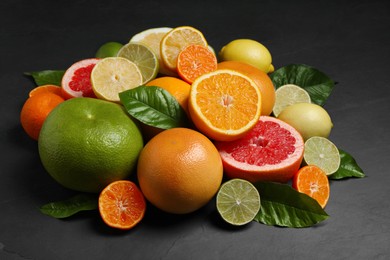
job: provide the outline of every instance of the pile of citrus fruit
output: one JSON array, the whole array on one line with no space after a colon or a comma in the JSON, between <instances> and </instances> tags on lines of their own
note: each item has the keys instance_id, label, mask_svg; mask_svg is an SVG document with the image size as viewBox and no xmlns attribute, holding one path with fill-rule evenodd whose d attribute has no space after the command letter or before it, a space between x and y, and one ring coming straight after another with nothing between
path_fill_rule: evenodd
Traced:
<instances>
[{"instance_id":1,"label":"pile of citrus fruit","mask_svg":"<svg viewBox=\"0 0 390 260\"><path fill-rule=\"evenodd\" d=\"M161 27L143 31L135 35L125 44L110 42L101 46L94 57L75 62L64 73L60 86L48 85L39 86L32 90L22 109L20 117L21 123L27 134L38 141L39 154L43 165L47 171L60 185L77 191L99 194L98 208L105 223L114 228L129 229L141 221L145 213L147 202L164 211L175 214L184 214L196 211L208 203L216 196L217 209L223 219L234 225L243 225L253 220L261 208L259 192L253 183L266 181L284 183L291 181L294 189L315 199L323 209L326 205L330 195L328 177L339 169L340 157L338 150L328 138L333 125L328 114L321 106L311 103L310 96L302 87L291 84L276 89L269 75L274 69L270 52L265 46L254 40L238 39L226 44L217 55L199 29L188 26L173 28ZM170 121L185 119L185 123L171 128ZM133 173L137 176L135 181L128 180ZM175 117L182 110L182 117Z\"/></svg>"}]
</instances>

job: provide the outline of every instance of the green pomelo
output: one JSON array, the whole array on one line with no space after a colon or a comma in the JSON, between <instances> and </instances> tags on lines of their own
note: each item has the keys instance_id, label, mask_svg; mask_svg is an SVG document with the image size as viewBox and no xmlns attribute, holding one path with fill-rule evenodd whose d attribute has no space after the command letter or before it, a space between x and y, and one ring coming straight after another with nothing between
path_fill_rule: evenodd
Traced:
<instances>
[{"instance_id":1,"label":"green pomelo","mask_svg":"<svg viewBox=\"0 0 390 260\"><path fill-rule=\"evenodd\" d=\"M39 153L43 166L56 181L67 188L84 192L99 192L112 181L129 178L135 168L139 154L143 147L143 141L141 133L138 127L123 108L119 104L92 98L72 98L62 103L51 112L45 121L41 130L38 142Z\"/></svg>"}]
</instances>

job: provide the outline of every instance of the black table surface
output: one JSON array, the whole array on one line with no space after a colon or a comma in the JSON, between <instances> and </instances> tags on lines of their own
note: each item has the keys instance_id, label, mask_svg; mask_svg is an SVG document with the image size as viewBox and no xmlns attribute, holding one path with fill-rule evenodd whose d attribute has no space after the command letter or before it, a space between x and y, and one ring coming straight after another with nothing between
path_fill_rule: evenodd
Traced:
<instances>
[{"instance_id":1,"label":"black table surface","mask_svg":"<svg viewBox=\"0 0 390 260\"><path fill-rule=\"evenodd\" d=\"M318 1L301 0L291 1L229 1L158 1L154 0L132 1L20 1L4 0L0 4L1 113L0 238L0 259L311 259L390 259L390 156L389 117L390 105L390 2L386 0ZM337 83L325 106L332 118L334 125L330 138L338 147L350 153L366 174L365 178L353 178L331 182L331 196L325 211L331 216L325 221L311 228L282 228L253 222L241 228L233 228L225 225L216 212L214 201L195 213L181 216L166 214L149 206L146 216L136 228L123 232L111 229L103 223L97 211L84 212L67 219L59 220L40 214L39 207L46 203L67 198L74 193L61 187L52 180L42 167L37 150L37 143L29 138L22 130L19 119L21 107L35 83L24 72L66 68L76 61L93 56L100 45L109 41L127 42L131 36L145 29L157 27L175 27L189 24L202 31L211 46L217 51L233 39L242 38L255 39L269 48L276 68L293 63L306 64L321 70Z\"/></svg>"}]
</instances>

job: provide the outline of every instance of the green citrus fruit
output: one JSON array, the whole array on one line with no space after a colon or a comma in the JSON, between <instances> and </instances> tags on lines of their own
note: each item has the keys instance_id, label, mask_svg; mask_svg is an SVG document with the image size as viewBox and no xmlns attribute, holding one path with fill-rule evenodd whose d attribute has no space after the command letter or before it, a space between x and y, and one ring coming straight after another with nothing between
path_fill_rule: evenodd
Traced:
<instances>
[{"instance_id":1,"label":"green citrus fruit","mask_svg":"<svg viewBox=\"0 0 390 260\"><path fill-rule=\"evenodd\" d=\"M95 55L96 58L100 58L113 57L117 56L118 51L122 48L123 44L116 42L108 42L100 46Z\"/></svg>"},{"instance_id":2,"label":"green citrus fruit","mask_svg":"<svg viewBox=\"0 0 390 260\"><path fill-rule=\"evenodd\" d=\"M261 204L260 201L260 196L258 191L254 185L248 181L241 179L231 179L223 184L217 194L216 201L217 209L222 218L227 222L233 225L238 225L236 226L244 225L252 221L257 214L260 209Z\"/></svg>"},{"instance_id":3,"label":"green citrus fruit","mask_svg":"<svg viewBox=\"0 0 390 260\"><path fill-rule=\"evenodd\" d=\"M274 68L272 64L272 57L268 49L262 44L254 40L248 39L237 39L230 42L221 49L219 53L219 58L223 61L239 61L247 63L261 70L266 73L270 73L273 72Z\"/></svg>"},{"instance_id":4,"label":"green citrus fruit","mask_svg":"<svg viewBox=\"0 0 390 260\"><path fill-rule=\"evenodd\" d=\"M297 103L284 108L278 116L278 118L294 127L302 136L304 140L306 140L314 136L318 136L328 138L330 134L333 124L329 115L325 109L320 106L316 104L310 103Z\"/></svg>"},{"instance_id":5,"label":"green citrus fruit","mask_svg":"<svg viewBox=\"0 0 390 260\"><path fill-rule=\"evenodd\" d=\"M138 127L119 104L92 98L73 98L64 102L50 113L43 125L38 141L39 154L43 165L49 174L59 183L67 188L84 192L99 192L112 181L128 178L135 168L138 157L143 145L143 139Z\"/></svg>"}]
</instances>

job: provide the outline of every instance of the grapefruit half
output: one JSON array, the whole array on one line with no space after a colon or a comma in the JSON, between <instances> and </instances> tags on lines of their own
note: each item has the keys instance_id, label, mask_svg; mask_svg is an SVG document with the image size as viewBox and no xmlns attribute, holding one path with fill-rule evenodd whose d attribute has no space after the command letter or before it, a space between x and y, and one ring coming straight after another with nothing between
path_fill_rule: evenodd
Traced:
<instances>
[{"instance_id":1,"label":"grapefruit half","mask_svg":"<svg viewBox=\"0 0 390 260\"><path fill-rule=\"evenodd\" d=\"M90 76L91 78L91 73L93 68L100 59L98 58L87 58L89 59L84 59L77 62L73 64L66 70L61 82L62 90L62 94L65 99L76 97L88 97L97 98L93 91Z\"/></svg>"},{"instance_id":2,"label":"grapefruit half","mask_svg":"<svg viewBox=\"0 0 390 260\"><path fill-rule=\"evenodd\" d=\"M276 118L268 116L262 116L254 128L242 138L234 141L226 142L216 142L215 144L222 158L225 173L228 178L238 178L245 179L251 182L264 181L271 181L284 183L290 180L299 169L303 159L304 145L303 139L297 130L288 124Z\"/></svg>"}]
</instances>

